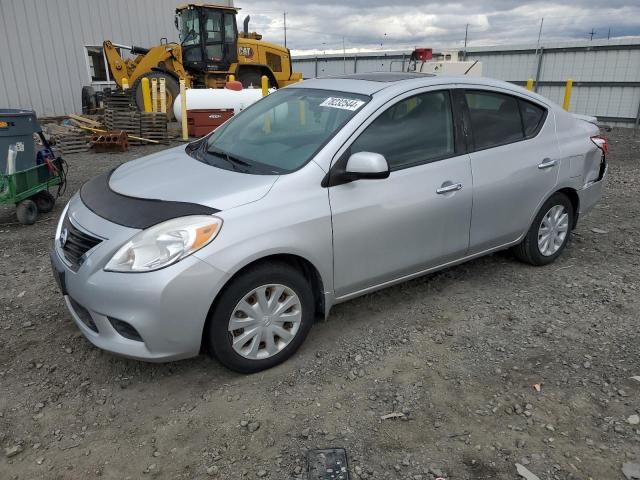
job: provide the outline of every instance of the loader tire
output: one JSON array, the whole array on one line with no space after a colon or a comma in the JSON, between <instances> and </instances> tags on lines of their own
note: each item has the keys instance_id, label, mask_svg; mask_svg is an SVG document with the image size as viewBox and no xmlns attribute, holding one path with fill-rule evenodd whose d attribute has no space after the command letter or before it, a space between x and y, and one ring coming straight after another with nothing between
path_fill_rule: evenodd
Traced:
<instances>
[{"instance_id":1,"label":"loader tire","mask_svg":"<svg viewBox=\"0 0 640 480\"><path fill-rule=\"evenodd\" d=\"M173 111L173 102L178 95L180 90L178 81L171 75L167 73L155 71L152 71L140 76L134 83L132 87L135 101L138 108L142 113L144 110L144 104L142 88L142 78L148 78L150 82L154 79L164 78L165 80L166 95L167 99L166 105L167 111L167 118L169 122L175 121L175 117Z\"/></svg>"}]
</instances>

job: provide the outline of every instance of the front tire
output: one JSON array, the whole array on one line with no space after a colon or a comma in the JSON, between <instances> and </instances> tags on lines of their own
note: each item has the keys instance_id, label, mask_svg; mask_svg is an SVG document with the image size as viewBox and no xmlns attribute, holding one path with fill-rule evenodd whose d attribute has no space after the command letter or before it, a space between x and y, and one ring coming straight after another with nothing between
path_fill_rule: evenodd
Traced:
<instances>
[{"instance_id":1,"label":"front tire","mask_svg":"<svg viewBox=\"0 0 640 480\"><path fill-rule=\"evenodd\" d=\"M314 300L310 285L302 272L285 263L275 262L268 262L250 268L231 281L220 294L208 319L204 340L209 352L228 368L241 373L253 373L273 367L291 357L304 341L314 322Z\"/></svg>"},{"instance_id":2,"label":"front tire","mask_svg":"<svg viewBox=\"0 0 640 480\"><path fill-rule=\"evenodd\" d=\"M165 83L166 109L167 119L170 122L174 121L175 117L173 111L173 104L180 91L179 82L171 75L163 72L155 71L151 71L140 76L134 83L132 87L136 104L138 108L141 112L144 112L144 103L142 87L142 78L148 78L151 84L152 79L156 79L165 78Z\"/></svg>"},{"instance_id":3,"label":"front tire","mask_svg":"<svg viewBox=\"0 0 640 480\"><path fill-rule=\"evenodd\" d=\"M565 194L558 192L553 195L545 202L536 216L527 234L521 243L514 248L515 255L521 260L535 266L546 265L556 260L564 250L569 239L571 229L574 223L574 211L572 203Z\"/></svg>"}]
</instances>

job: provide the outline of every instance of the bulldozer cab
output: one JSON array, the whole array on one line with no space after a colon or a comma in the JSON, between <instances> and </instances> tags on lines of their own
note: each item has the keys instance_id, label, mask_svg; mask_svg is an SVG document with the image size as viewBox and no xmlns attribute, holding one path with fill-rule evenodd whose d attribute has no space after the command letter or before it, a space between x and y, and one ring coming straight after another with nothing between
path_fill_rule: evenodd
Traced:
<instances>
[{"instance_id":1,"label":"bulldozer cab","mask_svg":"<svg viewBox=\"0 0 640 480\"><path fill-rule=\"evenodd\" d=\"M186 70L204 73L225 72L229 70L230 66L238 61L238 35L236 21L237 8L203 4L189 4L176 8L175 25L178 30L182 49L183 64Z\"/></svg>"}]
</instances>

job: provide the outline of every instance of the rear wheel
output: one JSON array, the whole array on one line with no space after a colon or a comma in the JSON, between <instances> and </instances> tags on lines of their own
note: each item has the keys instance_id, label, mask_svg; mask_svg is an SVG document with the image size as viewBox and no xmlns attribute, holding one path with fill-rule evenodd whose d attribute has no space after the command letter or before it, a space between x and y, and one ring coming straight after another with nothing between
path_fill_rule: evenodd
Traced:
<instances>
[{"instance_id":1,"label":"rear wheel","mask_svg":"<svg viewBox=\"0 0 640 480\"><path fill-rule=\"evenodd\" d=\"M262 72L255 70L252 69L248 70L241 70L238 76L238 80L243 84L243 88L261 88L262 83ZM276 86L270 76L266 75L269 79L269 88L273 88Z\"/></svg>"},{"instance_id":2,"label":"rear wheel","mask_svg":"<svg viewBox=\"0 0 640 480\"><path fill-rule=\"evenodd\" d=\"M569 239L574 217L573 205L567 196L562 193L556 193L545 202L536 216L530 229L522 243L514 248L514 252L520 260L538 266L545 265L551 263L563 252Z\"/></svg>"},{"instance_id":3,"label":"rear wheel","mask_svg":"<svg viewBox=\"0 0 640 480\"><path fill-rule=\"evenodd\" d=\"M16 214L19 222L25 225L31 225L35 223L38 217L38 209L36 203L30 199L26 199L17 204L16 210Z\"/></svg>"},{"instance_id":4,"label":"rear wheel","mask_svg":"<svg viewBox=\"0 0 640 480\"><path fill-rule=\"evenodd\" d=\"M36 204L37 208L40 213L47 213L53 210L55 203L56 199L50 192L45 190L38 193L32 197L33 200Z\"/></svg>"},{"instance_id":5,"label":"rear wheel","mask_svg":"<svg viewBox=\"0 0 640 480\"><path fill-rule=\"evenodd\" d=\"M82 89L81 99L82 105L82 114L95 114L97 106L96 93L93 87L89 86L83 86Z\"/></svg>"},{"instance_id":6,"label":"rear wheel","mask_svg":"<svg viewBox=\"0 0 640 480\"><path fill-rule=\"evenodd\" d=\"M205 333L205 343L211 353L215 355L222 364L231 369L243 373L251 373L270 368L286 360L300 347L312 326L314 317L314 306L313 295L308 282L300 271L286 264L269 262L257 266L246 271L232 281L221 293L210 316Z\"/></svg>"},{"instance_id":7,"label":"rear wheel","mask_svg":"<svg viewBox=\"0 0 640 480\"><path fill-rule=\"evenodd\" d=\"M163 72L153 71L140 76L134 83L133 87L133 92L137 107L140 111L144 111L144 103L142 87L142 78L148 78L150 82L155 79L165 78L165 91L167 115L168 121L174 121L175 117L173 113L173 103L176 97L178 96L180 89L178 81L171 75Z\"/></svg>"}]
</instances>

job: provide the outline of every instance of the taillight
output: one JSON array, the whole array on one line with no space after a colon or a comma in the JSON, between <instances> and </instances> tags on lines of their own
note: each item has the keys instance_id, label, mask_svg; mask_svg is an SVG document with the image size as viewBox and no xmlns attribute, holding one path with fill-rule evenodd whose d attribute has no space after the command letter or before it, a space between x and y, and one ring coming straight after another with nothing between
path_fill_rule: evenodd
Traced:
<instances>
[{"instance_id":1,"label":"taillight","mask_svg":"<svg viewBox=\"0 0 640 480\"><path fill-rule=\"evenodd\" d=\"M609 150L609 148L608 139L605 137L600 135L596 135L591 137L591 141L605 154L607 154Z\"/></svg>"}]
</instances>

